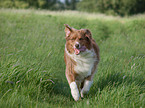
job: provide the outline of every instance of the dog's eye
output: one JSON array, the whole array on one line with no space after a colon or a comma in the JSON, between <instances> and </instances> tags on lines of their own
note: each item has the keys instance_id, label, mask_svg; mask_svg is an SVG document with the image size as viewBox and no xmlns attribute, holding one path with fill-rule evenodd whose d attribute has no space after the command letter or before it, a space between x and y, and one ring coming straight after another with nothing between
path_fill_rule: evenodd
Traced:
<instances>
[{"instance_id":1,"label":"dog's eye","mask_svg":"<svg viewBox=\"0 0 145 108\"><path fill-rule=\"evenodd\" d=\"M83 38L79 38L79 40L83 40Z\"/></svg>"},{"instance_id":2,"label":"dog's eye","mask_svg":"<svg viewBox=\"0 0 145 108\"><path fill-rule=\"evenodd\" d=\"M89 39L90 38L86 37L86 40L89 41Z\"/></svg>"}]
</instances>

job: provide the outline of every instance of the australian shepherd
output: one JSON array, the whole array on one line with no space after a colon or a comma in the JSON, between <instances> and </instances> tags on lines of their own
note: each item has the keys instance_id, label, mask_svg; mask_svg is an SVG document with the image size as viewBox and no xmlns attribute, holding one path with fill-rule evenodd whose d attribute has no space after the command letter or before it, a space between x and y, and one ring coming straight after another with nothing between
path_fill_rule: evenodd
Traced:
<instances>
[{"instance_id":1,"label":"australian shepherd","mask_svg":"<svg viewBox=\"0 0 145 108\"><path fill-rule=\"evenodd\" d=\"M65 70L66 77L68 81L71 91L72 96L76 102L77 101L80 99L80 94L83 99L85 93L86 94L87 94L93 82L93 77L97 70L97 66L99 62L100 58L99 53L99 48L98 46L92 37L90 30L86 29L82 29L78 30L73 28L66 24L65 25L65 30L66 38L65 36L66 42L65 47L64 58L66 66L66 72Z\"/></svg>"}]
</instances>

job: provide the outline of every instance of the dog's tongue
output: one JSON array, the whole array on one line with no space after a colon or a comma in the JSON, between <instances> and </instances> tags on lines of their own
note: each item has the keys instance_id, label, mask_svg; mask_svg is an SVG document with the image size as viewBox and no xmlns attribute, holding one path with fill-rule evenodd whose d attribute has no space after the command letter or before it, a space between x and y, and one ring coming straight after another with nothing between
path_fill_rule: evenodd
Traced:
<instances>
[{"instance_id":1,"label":"dog's tongue","mask_svg":"<svg viewBox=\"0 0 145 108\"><path fill-rule=\"evenodd\" d=\"M78 49L76 48L74 48L75 52L76 56L77 55L81 52L83 52L87 49L85 48L87 47L83 46L82 47Z\"/></svg>"},{"instance_id":2,"label":"dog's tongue","mask_svg":"<svg viewBox=\"0 0 145 108\"><path fill-rule=\"evenodd\" d=\"M75 48L74 51L75 49L75 54L77 55L81 52L79 50Z\"/></svg>"}]
</instances>

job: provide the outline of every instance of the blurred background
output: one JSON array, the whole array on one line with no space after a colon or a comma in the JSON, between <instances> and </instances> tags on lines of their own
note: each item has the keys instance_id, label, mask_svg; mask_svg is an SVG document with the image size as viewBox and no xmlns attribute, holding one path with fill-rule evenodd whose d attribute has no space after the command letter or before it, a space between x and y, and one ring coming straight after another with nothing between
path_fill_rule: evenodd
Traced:
<instances>
[{"instance_id":1,"label":"blurred background","mask_svg":"<svg viewBox=\"0 0 145 108\"><path fill-rule=\"evenodd\" d=\"M58 11L65 10L75 10L88 12L103 13L107 14L108 15L112 15L127 16L136 14L143 13L145 12L145 0L0 0L0 8L8 8L25 9L31 8L34 9L41 9L56 10L60 10Z\"/></svg>"}]
</instances>

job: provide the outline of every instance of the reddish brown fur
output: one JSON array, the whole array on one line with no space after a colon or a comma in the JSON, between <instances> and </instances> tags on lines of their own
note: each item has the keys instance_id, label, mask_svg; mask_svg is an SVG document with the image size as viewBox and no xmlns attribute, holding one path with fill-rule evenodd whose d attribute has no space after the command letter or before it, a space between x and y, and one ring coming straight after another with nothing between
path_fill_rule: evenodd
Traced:
<instances>
[{"instance_id":1,"label":"reddish brown fur","mask_svg":"<svg viewBox=\"0 0 145 108\"><path fill-rule=\"evenodd\" d=\"M74 48L73 47L76 41L80 43L83 47L84 44L88 50L93 49L94 49L95 54L94 59L96 59L96 61L94 63L93 70L92 68L91 75L86 77L85 77L83 81L82 80L80 88L83 88L83 84L85 79L89 80L93 80L93 77L95 73L96 67L97 69L97 64L99 63L100 57L99 52L99 48L95 41L94 40L93 38L92 40L91 32L87 29L83 29L77 30L68 26L69 25L64 25L66 26L65 30L66 34L66 46L65 46L67 51L71 54L75 53L74 52ZM69 84L77 79L79 79L80 75L75 72L74 68L76 65L75 59L74 61L69 55L68 56L65 50L64 54L64 58L66 66L66 77L68 81ZM67 32L68 29L71 32ZM77 84L78 86L79 88L79 84Z\"/></svg>"}]
</instances>

